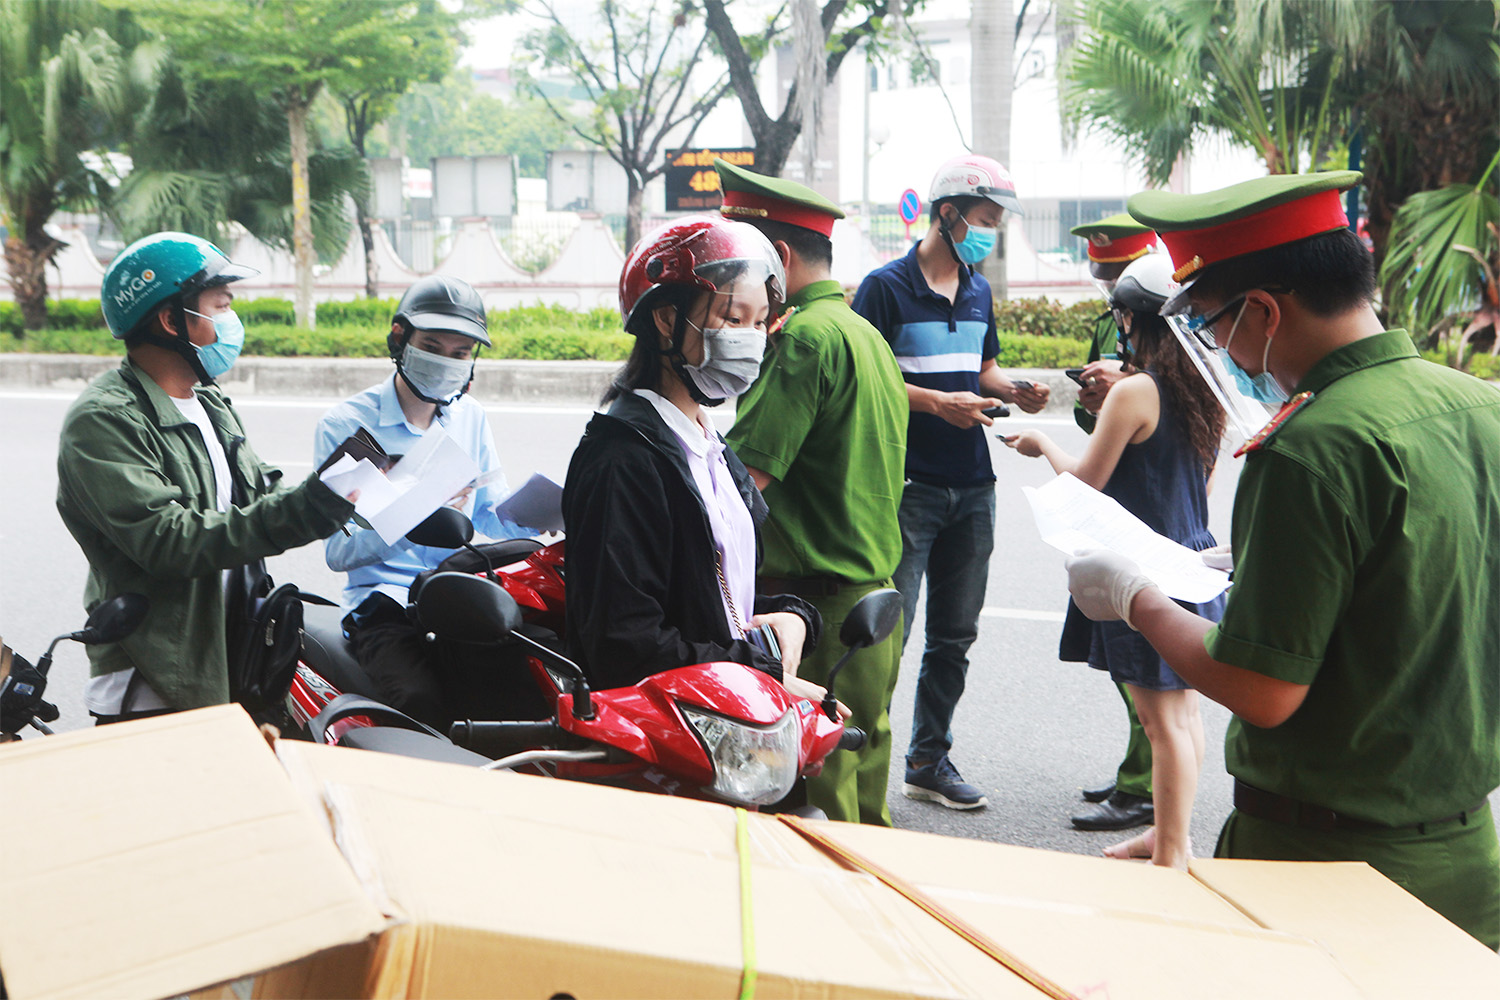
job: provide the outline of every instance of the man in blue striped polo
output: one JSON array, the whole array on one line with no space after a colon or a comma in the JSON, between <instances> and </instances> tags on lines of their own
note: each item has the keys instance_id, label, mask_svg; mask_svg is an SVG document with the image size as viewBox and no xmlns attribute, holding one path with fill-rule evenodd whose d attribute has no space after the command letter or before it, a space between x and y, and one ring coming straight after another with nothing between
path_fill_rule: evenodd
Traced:
<instances>
[{"instance_id":1,"label":"man in blue striped polo","mask_svg":"<svg viewBox=\"0 0 1500 1000\"><path fill-rule=\"evenodd\" d=\"M1033 414L1046 405L1047 386L1012 382L997 367L998 343L990 285L973 267L994 250L1004 210L1021 212L1012 180L997 160L969 154L948 161L937 172L930 192L930 231L907 255L868 274L855 296L852 307L872 323L890 344L906 382L910 416L905 484L900 510L903 551L894 579L905 600L907 638L923 576L927 579L926 640L916 691L912 734L907 754L904 794L957 809L977 809L988 803L981 790L964 781L950 760L952 716L965 687L969 648L975 639L986 587L995 520L994 478L984 429L993 422L985 411L1010 402Z\"/></svg>"}]
</instances>

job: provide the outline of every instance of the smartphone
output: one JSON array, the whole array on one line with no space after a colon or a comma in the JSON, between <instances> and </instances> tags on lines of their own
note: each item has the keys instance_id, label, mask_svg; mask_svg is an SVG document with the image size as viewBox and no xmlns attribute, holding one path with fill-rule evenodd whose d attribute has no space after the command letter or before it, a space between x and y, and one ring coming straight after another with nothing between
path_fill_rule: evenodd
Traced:
<instances>
[{"instance_id":1,"label":"smartphone","mask_svg":"<svg viewBox=\"0 0 1500 1000\"><path fill-rule=\"evenodd\" d=\"M772 659L778 663L782 662L782 653L774 629L769 625L762 625L751 628L746 634L746 638L768 655Z\"/></svg>"},{"instance_id":2,"label":"smartphone","mask_svg":"<svg viewBox=\"0 0 1500 1000\"><path fill-rule=\"evenodd\" d=\"M1015 390L1030 390L1034 387L1032 382L1025 380L1013 380L1012 384Z\"/></svg>"},{"instance_id":3,"label":"smartphone","mask_svg":"<svg viewBox=\"0 0 1500 1000\"><path fill-rule=\"evenodd\" d=\"M1008 417L1010 414L1009 408L1003 404L999 406L987 408L981 411L982 414L991 418Z\"/></svg>"},{"instance_id":4,"label":"smartphone","mask_svg":"<svg viewBox=\"0 0 1500 1000\"><path fill-rule=\"evenodd\" d=\"M1080 368L1071 368L1065 370L1064 374L1082 387L1084 384L1082 374L1084 369Z\"/></svg>"}]
</instances>

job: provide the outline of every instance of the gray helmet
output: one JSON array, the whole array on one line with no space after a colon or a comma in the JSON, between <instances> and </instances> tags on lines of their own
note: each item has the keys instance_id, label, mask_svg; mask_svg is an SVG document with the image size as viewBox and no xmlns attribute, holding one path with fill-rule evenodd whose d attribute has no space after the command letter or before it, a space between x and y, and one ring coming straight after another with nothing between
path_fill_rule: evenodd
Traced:
<instances>
[{"instance_id":1,"label":"gray helmet","mask_svg":"<svg viewBox=\"0 0 1500 1000\"><path fill-rule=\"evenodd\" d=\"M490 346L484 302L478 292L464 280L447 275L429 275L412 284L401 298L393 320L404 323L412 329L430 330L458 334L472 339L484 346Z\"/></svg>"}]
</instances>

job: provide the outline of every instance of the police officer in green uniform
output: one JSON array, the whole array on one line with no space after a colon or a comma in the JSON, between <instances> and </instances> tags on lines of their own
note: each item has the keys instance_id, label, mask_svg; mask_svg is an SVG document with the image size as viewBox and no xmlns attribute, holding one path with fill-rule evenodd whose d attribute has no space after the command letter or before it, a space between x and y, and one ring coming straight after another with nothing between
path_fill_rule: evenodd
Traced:
<instances>
[{"instance_id":1,"label":"police officer in green uniform","mask_svg":"<svg viewBox=\"0 0 1500 1000\"><path fill-rule=\"evenodd\" d=\"M728 440L764 493L771 512L762 529L764 551L759 588L762 592L792 593L813 603L823 615L825 634L836 636L852 604L872 590L888 586L903 549L897 515L904 481L907 405L904 381L884 338L846 305L841 286L830 277L832 223L844 213L814 191L795 182L762 176L719 160L715 162L724 192L723 215L758 227L772 242L786 267L788 299L759 378L741 398ZM808 801L835 820L892 825L886 798L892 736L887 713L902 653L898 637L856 654L836 678L836 694L869 737L862 751L831 754L820 776L808 781ZM836 642L826 642L798 668L799 675L820 685L843 651Z\"/></svg>"},{"instance_id":2,"label":"police officer in green uniform","mask_svg":"<svg viewBox=\"0 0 1500 1000\"><path fill-rule=\"evenodd\" d=\"M1083 790L1083 798L1091 805L1071 818L1074 827L1085 830L1122 830L1154 822L1151 775L1152 759L1150 743L1136 713L1128 688L1122 684L1115 684L1128 712L1128 742L1114 781L1102 787ZM1090 275L1109 303L1117 279L1130 262L1153 251L1157 234L1124 212L1072 228L1069 232L1086 240ZM1119 329L1112 308L1097 318L1079 397L1075 403L1074 418L1079 427L1091 435L1106 393L1125 373L1115 354ZM1059 659L1070 662L1087 662L1092 632L1091 624L1070 603L1059 644Z\"/></svg>"},{"instance_id":3,"label":"police officer in green uniform","mask_svg":"<svg viewBox=\"0 0 1500 1000\"><path fill-rule=\"evenodd\" d=\"M1219 837L1219 857L1366 861L1491 948L1500 947L1500 848L1487 797L1500 783L1500 395L1483 381L1421 360L1405 331L1385 331L1370 304L1374 288L1371 257L1347 226L1337 193L1359 182L1358 172L1271 176L1194 197L1149 191L1129 199L1131 214L1160 232L1187 287L1164 308L1181 332L1219 350L1229 372L1259 399L1291 399L1246 445L1232 528L1234 579L1223 620L1215 626L1183 610L1157 590L1128 559L1100 551L1069 560L1069 590L1090 617L1123 619L1141 632L1192 686L1235 712L1226 740L1226 764L1235 780L1234 808Z\"/></svg>"}]
</instances>

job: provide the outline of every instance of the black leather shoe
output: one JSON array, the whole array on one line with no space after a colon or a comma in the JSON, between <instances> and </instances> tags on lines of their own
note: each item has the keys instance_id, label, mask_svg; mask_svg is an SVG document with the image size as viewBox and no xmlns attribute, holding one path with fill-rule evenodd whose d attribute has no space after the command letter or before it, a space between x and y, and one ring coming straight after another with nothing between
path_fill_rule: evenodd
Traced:
<instances>
[{"instance_id":1,"label":"black leather shoe","mask_svg":"<svg viewBox=\"0 0 1500 1000\"><path fill-rule=\"evenodd\" d=\"M1107 785L1099 788L1082 790L1081 795L1086 802L1093 803L1098 803L1107 799L1115 790L1116 784L1112 782Z\"/></svg>"},{"instance_id":2,"label":"black leather shoe","mask_svg":"<svg viewBox=\"0 0 1500 1000\"><path fill-rule=\"evenodd\" d=\"M1074 828L1092 831L1123 830L1149 824L1154 821L1154 810L1151 799L1127 793L1115 791L1106 799L1072 818Z\"/></svg>"}]
</instances>

